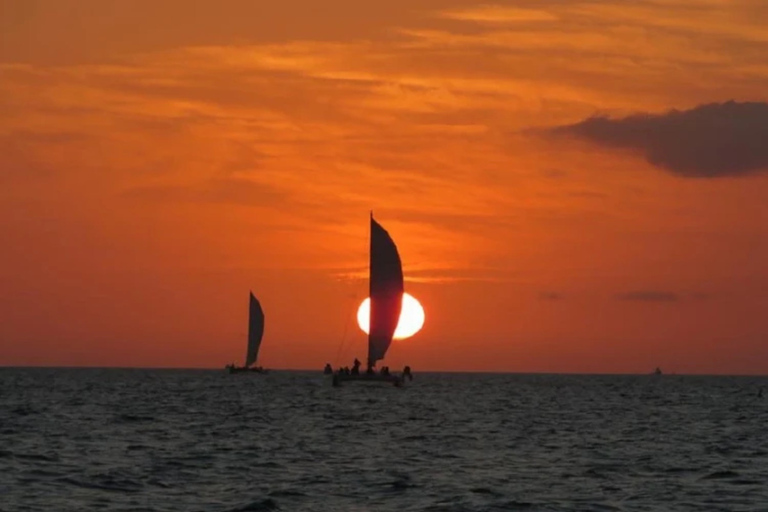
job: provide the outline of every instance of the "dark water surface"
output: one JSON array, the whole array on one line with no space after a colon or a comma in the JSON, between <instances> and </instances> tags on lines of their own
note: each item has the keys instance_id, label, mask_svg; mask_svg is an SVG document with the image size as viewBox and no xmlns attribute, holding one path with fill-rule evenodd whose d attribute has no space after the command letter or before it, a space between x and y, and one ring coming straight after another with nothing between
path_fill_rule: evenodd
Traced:
<instances>
[{"instance_id":1,"label":"dark water surface","mask_svg":"<svg viewBox=\"0 0 768 512\"><path fill-rule=\"evenodd\" d=\"M418 374L406 389L355 383L335 390L320 373L274 372L267 375L229 375L221 371L57 369L0 369L0 511L110 511L289 511L682 510L768 510L768 379L741 377ZM765 386L765 399L756 395Z\"/></svg>"}]
</instances>

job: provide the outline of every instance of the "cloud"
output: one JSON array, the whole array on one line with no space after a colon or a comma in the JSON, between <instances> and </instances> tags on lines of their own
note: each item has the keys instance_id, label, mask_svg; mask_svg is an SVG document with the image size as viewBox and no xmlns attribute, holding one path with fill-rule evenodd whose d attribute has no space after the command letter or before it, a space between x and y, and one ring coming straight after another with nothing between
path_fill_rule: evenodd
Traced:
<instances>
[{"instance_id":1,"label":"cloud","mask_svg":"<svg viewBox=\"0 0 768 512\"><path fill-rule=\"evenodd\" d=\"M257 206L273 208L280 208L289 203L295 208L300 207L316 208L320 205L307 204L295 196L290 190L271 184L243 178L228 178L212 178L198 184L182 185L143 185L131 187L122 192L122 196L140 201L155 202L190 202L213 203L244 206Z\"/></svg>"},{"instance_id":2,"label":"cloud","mask_svg":"<svg viewBox=\"0 0 768 512\"><path fill-rule=\"evenodd\" d=\"M637 291L631 291L617 295L617 299L625 301L650 302L675 302L679 300L679 296L675 292L652 290L639 290Z\"/></svg>"},{"instance_id":3,"label":"cloud","mask_svg":"<svg viewBox=\"0 0 768 512\"><path fill-rule=\"evenodd\" d=\"M443 284L461 282L475 282L494 283L498 284L520 282L520 278L508 272L498 268L450 267L430 264L423 268L406 264L404 270L406 283L437 284ZM327 269L338 279L343 280L367 280L369 271L368 266L351 266L347 267L331 268Z\"/></svg>"},{"instance_id":4,"label":"cloud","mask_svg":"<svg viewBox=\"0 0 768 512\"><path fill-rule=\"evenodd\" d=\"M570 135L586 139L607 147L629 149L643 154L650 163L679 176L693 178L712 178L755 174L768 169L768 102L742 102L729 101L724 103L713 103L699 106L689 110L672 110L663 114L640 114L618 119L599 116L589 118L575 124L554 128L553 133Z\"/></svg>"},{"instance_id":5,"label":"cloud","mask_svg":"<svg viewBox=\"0 0 768 512\"><path fill-rule=\"evenodd\" d=\"M544 177L550 179L559 179L568 177L569 173L567 171L560 169L554 169L550 168L548 169L544 169L539 172Z\"/></svg>"},{"instance_id":6,"label":"cloud","mask_svg":"<svg viewBox=\"0 0 768 512\"><path fill-rule=\"evenodd\" d=\"M548 292L544 292L539 295L540 300L551 301L558 301L563 299L563 295L559 293L550 291Z\"/></svg>"},{"instance_id":7,"label":"cloud","mask_svg":"<svg viewBox=\"0 0 768 512\"><path fill-rule=\"evenodd\" d=\"M20 130L9 134L0 134L0 183L29 181L51 178L57 175L57 163L62 160L62 154L67 148L89 143L87 137L76 134L57 132L32 132Z\"/></svg>"},{"instance_id":8,"label":"cloud","mask_svg":"<svg viewBox=\"0 0 768 512\"><path fill-rule=\"evenodd\" d=\"M556 21L560 18L545 10L509 7L494 5L485 5L485 6L454 10L441 13L442 17L449 19L482 23L504 23L537 22L549 22Z\"/></svg>"}]
</instances>

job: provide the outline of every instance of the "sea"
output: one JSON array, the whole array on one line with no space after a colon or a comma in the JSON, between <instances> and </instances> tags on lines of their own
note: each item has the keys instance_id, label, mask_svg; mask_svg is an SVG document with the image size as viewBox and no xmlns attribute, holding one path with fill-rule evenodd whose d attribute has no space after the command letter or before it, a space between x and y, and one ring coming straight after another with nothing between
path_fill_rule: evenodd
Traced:
<instances>
[{"instance_id":1,"label":"sea","mask_svg":"<svg viewBox=\"0 0 768 512\"><path fill-rule=\"evenodd\" d=\"M0 511L197 511L204 512L267 511L670 511L768 511L768 378L750 377L418 373L403 389L383 384L347 383L336 389L321 372L273 371L267 374L228 374L221 370L89 369L44 369L0 368Z\"/></svg>"}]
</instances>

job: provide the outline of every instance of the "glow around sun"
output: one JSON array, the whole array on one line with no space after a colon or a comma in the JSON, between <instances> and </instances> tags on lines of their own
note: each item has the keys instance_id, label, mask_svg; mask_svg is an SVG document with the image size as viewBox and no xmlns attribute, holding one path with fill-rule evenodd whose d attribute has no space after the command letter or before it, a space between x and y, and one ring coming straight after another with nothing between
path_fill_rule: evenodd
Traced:
<instances>
[{"instance_id":1,"label":"glow around sun","mask_svg":"<svg viewBox=\"0 0 768 512\"><path fill-rule=\"evenodd\" d=\"M408 293L404 293L403 298L401 314L394 335L394 339L403 339L408 338L414 335L423 327L425 320L425 312L418 300ZM358 310L357 315L358 325L362 331L368 334L370 323L370 298L366 298L361 304Z\"/></svg>"}]
</instances>

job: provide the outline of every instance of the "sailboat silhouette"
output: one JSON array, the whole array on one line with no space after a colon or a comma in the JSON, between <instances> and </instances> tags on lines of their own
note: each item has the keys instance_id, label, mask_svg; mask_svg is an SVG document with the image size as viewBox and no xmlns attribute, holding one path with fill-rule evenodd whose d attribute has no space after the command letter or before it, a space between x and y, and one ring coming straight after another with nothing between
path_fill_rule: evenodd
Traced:
<instances>
[{"instance_id":1,"label":"sailboat silhouette","mask_svg":"<svg viewBox=\"0 0 768 512\"><path fill-rule=\"evenodd\" d=\"M257 361L258 355L264 332L265 316L260 303L251 291L250 294L249 309L248 340L247 349L244 367L237 367L233 364L227 365L226 369L231 373L251 372L264 373L268 371L259 366L251 366Z\"/></svg>"},{"instance_id":2,"label":"sailboat silhouette","mask_svg":"<svg viewBox=\"0 0 768 512\"><path fill-rule=\"evenodd\" d=\"M401 376L390 374L388 367L383 367L381 373L376 374L374 370L376 363L384 358L391 344L401 314L404 286L402 263L397 247L389 233L375 220L371 211L370 220L370 252L369 275L370 317L368 340L367 372L358 373L359 360L350 374L342 370L333 375L333 384L338 386L341 382L357 380L390 382L401 386L405 377L412 378L410 368L406 366Z\"/></svg>"}]
</instances>

